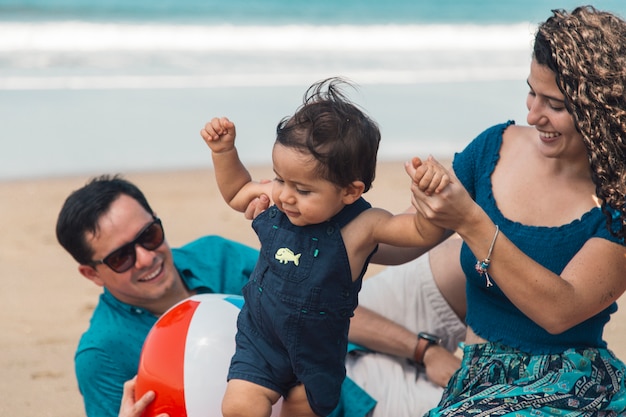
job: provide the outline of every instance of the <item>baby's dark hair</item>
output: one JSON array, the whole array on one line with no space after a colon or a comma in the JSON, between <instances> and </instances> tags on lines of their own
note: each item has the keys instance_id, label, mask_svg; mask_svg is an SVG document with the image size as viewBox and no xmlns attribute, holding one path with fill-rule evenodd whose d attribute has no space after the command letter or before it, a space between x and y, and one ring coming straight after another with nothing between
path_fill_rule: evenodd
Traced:
<instances>
[{"instance_id":1,"label":"baby's dark hair","mask_svg":"<svg viewBox=\"0 0 626 417\"><path fill-rule=\"evenodd\" d=\"M305 92L303 104L299 107L294 115L283 119L278 123L276 142L280 144L312 155L318 162L317 166L318 174L323 178L341 187L345 187L354 181L362 181L365 185L364 193L370 189L375 176L375 172L378 148L381 137L378 125L346 97L341 90L341 86L355 87L341 78L330 78L315 83Z\"/></svg>"}]
</instances>

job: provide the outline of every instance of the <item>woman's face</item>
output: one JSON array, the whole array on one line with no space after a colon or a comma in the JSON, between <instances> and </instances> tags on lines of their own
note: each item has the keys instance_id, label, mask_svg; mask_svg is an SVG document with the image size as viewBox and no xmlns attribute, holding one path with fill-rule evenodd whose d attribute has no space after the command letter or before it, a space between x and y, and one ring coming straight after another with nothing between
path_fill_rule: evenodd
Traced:
<instances>
[{"instance_id":1,"label":"woman's face","mask_svg":"<svg viewBox=\"0 0 626 417\"><path fill-rule=\"evenodd\" d=\"M534 126L539 133L539 143L540 151L548 157L577 156L586 155L586 150L581 135L576 129L572 115L566 110L564 102L565 98L557 86L555 74L546 66L538 64L534 58L531 63L530 74L527 81L530 88L527 99L528 114L527 119L528 124Z\"/></svg>"}]
</instances>

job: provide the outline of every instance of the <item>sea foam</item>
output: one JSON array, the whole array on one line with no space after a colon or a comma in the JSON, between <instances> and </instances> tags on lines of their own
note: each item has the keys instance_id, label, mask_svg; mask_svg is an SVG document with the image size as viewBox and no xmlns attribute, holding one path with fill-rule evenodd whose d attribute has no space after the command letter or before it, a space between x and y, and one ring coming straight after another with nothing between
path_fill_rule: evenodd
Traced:
<instances>
[{"instance_id":1,"label":"sea foam","mask_svg":"<svg viewBox=\"0 0 626 417\"><path fill-rule=\"evenodd\" d=\"M267 26L248 26L226 25L209 26L187 25L149 24L68 22L23 22L5 22L0 24L0 51L105 51L109 50L130 51L165 50L196 51L314 51L318 50L385 51L456 50L460 49L489 50L498 49L502 50L527 49L533 33L529 22L507 25L350 25L324 26L302 25Z\"/></svg>"},{"instance_id":2,"label":"sea foam","mask_svg":"<svg viewBox=\"0 0 626 417\"><path fill-rule=\"evenodd\" d=\"M364 84L406 84L459 81L520 79L527 72L532 33L530 24L522 23L507 25L350 25L324 26L302 25L266 26L142 24L98 23L69 21L65 22L0 22L0 90L73 89L192 88L301 85L331 75L342 75Z\"/></svg>"}]
</instances>

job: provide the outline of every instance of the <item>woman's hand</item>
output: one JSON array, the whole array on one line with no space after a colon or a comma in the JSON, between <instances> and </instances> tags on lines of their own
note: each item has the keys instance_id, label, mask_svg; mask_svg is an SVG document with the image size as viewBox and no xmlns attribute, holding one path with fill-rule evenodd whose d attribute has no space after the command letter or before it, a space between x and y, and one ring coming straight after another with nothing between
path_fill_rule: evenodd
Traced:
<instances>
[{"instance_id":1,"label":"woman's hand","mask_svg":"<svg viewBox=\"0 0 626 417\"><path fill-rule=\"evenodd\" d=\"M429 164L438 166L437 172L445 172L449 178L449 182L442 188L433 193L427 188L423 191L423 186L415 182L414 178L420 177L418 170L424 168L419 158L406 165L406 171L412 179L411 187L412 197L412 204L419 213L434 224L445 229L457 231L468 223L472 216L476 215L482 211L467 192L458 179L452 170L446 170L435 158L429 157Z\"/></svg>"}]
</instances>

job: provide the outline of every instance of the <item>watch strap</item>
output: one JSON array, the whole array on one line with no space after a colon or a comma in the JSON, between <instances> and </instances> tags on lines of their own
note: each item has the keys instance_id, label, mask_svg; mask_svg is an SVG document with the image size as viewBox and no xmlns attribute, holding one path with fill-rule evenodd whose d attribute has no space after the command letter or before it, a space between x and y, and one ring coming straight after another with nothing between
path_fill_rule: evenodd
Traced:
<instances>
[{"instance_id":1,"label":"watch strap","mask_svg":"<svg viewBox=\"0 0 626 417\"><path fill-rule=\"evenodd\" d=\"M423 360L426 351L434 342L427 339L418 337L417 345L414 352L413 359L418 365L424 366Z\"/></svg>"}]
</instances>

